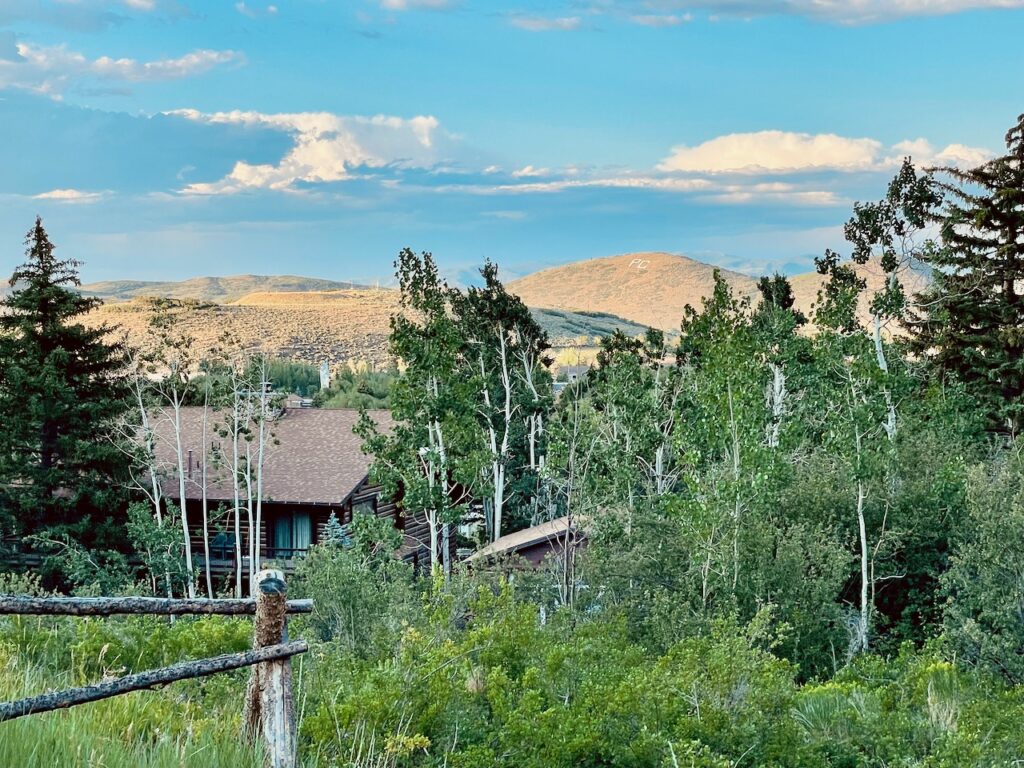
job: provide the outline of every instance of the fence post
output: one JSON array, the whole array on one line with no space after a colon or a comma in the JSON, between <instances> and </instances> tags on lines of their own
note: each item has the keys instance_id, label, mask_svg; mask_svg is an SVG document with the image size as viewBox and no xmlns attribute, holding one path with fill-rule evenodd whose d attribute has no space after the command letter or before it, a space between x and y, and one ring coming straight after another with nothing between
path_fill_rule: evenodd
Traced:
<instances>
[{"instance_id":1,"label":"fence post","mask_svg":"<svg viewBox=\"0 0 1024 768\"><path fill-rule=\"evenodd\" d=\"M283 659L253 665L247 690L244 716L244 728L247 736L254 741L262 737L267 768L295 768L297 761L297 741L290 661ZM287 641L286 590L283 573L277 570L262 570L257 576L254 649L282 644Z\"/></svg>"}]
</instances>

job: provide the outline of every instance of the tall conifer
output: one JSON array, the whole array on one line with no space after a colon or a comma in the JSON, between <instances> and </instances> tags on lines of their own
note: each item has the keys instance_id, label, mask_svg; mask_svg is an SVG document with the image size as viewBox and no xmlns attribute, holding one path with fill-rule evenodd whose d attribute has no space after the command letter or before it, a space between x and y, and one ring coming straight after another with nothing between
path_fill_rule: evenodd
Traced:
<instances>
[{"instance_id":1,"label":"tall conifer","mask_svg":"<svg viewBox=\"0 0 1024 768\"><path fill-rule=\"evenodd\" d=\"M935 268L933 285L918 298L918 309L909 324L915 335L915 349L941 371L955 374L984 403L997 426L1017 430L1024 424L1024 114L1006 135L1006 153L970 170L942 169L948 180L939 182L946 193L946 203L937 218L941 226L941 246L927 254L927 261Z\"/></svg>"},{"instance_id":2,"label":"tall conifer","mask_svg":"<svg viewBox=\"0 0 1024 768\"><path fill-rule=\"evenodd\" d=\"M105 425L124 411L123 349L105 342L106 328L85 326L80 320L100 302L74 290L79 284L77 260L59 260L39 217L26 238L27 261L15 270L10 281L13 290L0 304L0 500L0 521L6 533L41 534L54 539L69 539L85 547L110 545L120 533L121 485L117 480L124 456L104 433Z\"/></svg>"}]
</instances>

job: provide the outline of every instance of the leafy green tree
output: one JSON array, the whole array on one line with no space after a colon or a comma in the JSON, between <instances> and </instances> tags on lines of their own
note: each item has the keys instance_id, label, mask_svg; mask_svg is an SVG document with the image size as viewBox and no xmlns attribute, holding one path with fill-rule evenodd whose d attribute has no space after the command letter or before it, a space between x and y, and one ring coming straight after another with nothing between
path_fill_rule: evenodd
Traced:
<instances>
[{"instance_id":1,"label":"leafy green tree","mask_svg":"<svg viewBox=\"0 0 1024 768\"><path fill-rule=\"evenodd\" d=\"M485 476L480 484L490 541L510 530L529 525L538 512L538 496L542 494L539 472L544 463L546 444L544 429L546 415L553 402L547 336L522 300L507 291L499 279L497 266L489 261L480 269L483 285L452 292L452 306L464 344L460 363L466 368L465 375L477 379L480 389L475 408L489 455Z\"/></svg>"},{"instance_id":2,"label":"leafy green tree","mask_svg":"<svg viewBox=\"0 0 1024 768\"><path fill-rule=\"evenodd\" d=\"M0 438L0 507L5 525L21 535L32 534L49 539L74 541L86 548L124 546L123 456L104 431L127 408L124 349L106 341L109 327L87 327L81 319L100 302L77 293L79 261L59 259L39 218L27 235L27 262L16 268L11 279L12 292L3 300L0 315Z\"/></svg>"},{"instance_id":3,"label":"leafy green tree","mask_svg":"<svg viewBox=\"0 0 1024 768\"><path fill-rule=\"evenodd\" d=\"M1024 534L1024 467L1019 444L1013 450L999 457L988 467L976 467L972 474L967 497L968 518L950 568L941 578L947 599L944 607L946 636L961 659L995 672L1016 684L1024 683Z\"/></svg>"},{"instance_id":4,"label":"leafy green tree","mask_svg":"<svg viewBox=\"0 0 1024 768\"><path fill-rule=\"evenodd\" d=\"M452 313L452 292L440 277L432 256L425 252L419 257L408 247L401 252L396 263L403 312L391 317L390 352L406 367L392 394L391 409L395 424L388 433L381 433L365 412L356 429L364 441L364 450L373 457L372 476L391 494L400 494L407 515L423 515L428 523L431 569L450 576L452 565L453 525L460 519L479 479L484 445L477 423L474 405L480 385L476 376L467 376L461 357L464 341L457 321Z\"/></svg>"},{"instance_id":5,"label":"leafy green tree","mask_svg":"<svg viewBox=\"0 0 1024 768\"><path fill-rule=\"evenodd\" d=\"M950 180L939 182L947 202L934 216L941 229L941 245L926 256L933 269L933 283L919 298L920 307L911 321L915 351L926 358L937 371L963 381L983 405L996 427L1016 431L1024 424L1024 297L1021 293L1024 276L1024 114L1006 135L1006 153L972 169L942 168L942 174Z\"/></svg>"}]
</instances>

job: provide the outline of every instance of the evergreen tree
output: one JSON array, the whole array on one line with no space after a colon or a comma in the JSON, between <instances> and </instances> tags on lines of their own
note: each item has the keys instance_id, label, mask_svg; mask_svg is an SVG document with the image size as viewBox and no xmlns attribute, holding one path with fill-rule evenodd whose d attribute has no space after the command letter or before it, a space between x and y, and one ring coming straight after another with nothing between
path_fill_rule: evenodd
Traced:
<instances>
[{"instance_id":1,"label":"evergreen tree","mask_svg":"<svg viewBox=\"0 0 1024 768\"><path fill-rule=\"evenodd\" d=\"M946 203L938 218L941 225L941 245L927 255L927 261L935 268L933 285L919 297L920 308L909 324L915 335L915 352L927 356L934 368L958 377L985 406L997 425L1016 431L1024 422L1024 297L1020 286L1024 285L1024 114L1006 136L1007 153L970 170L942 169L951 180L938 182L946 194Z\"/></svg>"},{"instance_id":2,"label":"evergreen tree","mask_svg":"<svg viewBox=\"0 0 1024 768\"><path fill-rule=\"evenodd\" d=\"M126 410L124 349L106 342L107 327L88 328L79 320L100 302L77 293L79 261L58 259L40 218L26 236L27 262L16 269L11 279L12 292L3 300L0 315L0 490L0 520L19 535L36 534L90 548L123 540L123 483L117 482L124 455L104 433L104 426Z\"/></svg>"}]
</instances>

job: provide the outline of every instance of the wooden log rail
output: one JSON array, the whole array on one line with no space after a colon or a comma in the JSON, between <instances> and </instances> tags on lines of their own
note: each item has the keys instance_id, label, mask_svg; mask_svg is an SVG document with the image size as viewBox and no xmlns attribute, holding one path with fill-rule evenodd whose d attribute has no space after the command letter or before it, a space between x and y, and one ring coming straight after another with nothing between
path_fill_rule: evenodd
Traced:
<instances>
[{"instance_id":1,"label":"wooden log rail","mask_svg":"<svg viewBox=\"0 0 1024 768\"><path fill-rule=\"evenodd\" d=\"M92 598L0 596L0 615L102 616L136 614L169 615L255 615L257 606L257 599L182 599L135 597L96 597ZM313 609L313 600L291 600L286 603L287 613L310 613Z\"/></svg>"},{"instance_id":2,"label":"wooden log rail","mask_svg":"<svg viewBox=\"0 0 1024 768\"><path fill-rule=\"evenodd\" d=\"M181 663L84 687L49 693L0 704L0 722L31 714L69 707L186 679L201 677L247 666L253 667L245 697L243 736L250 740L263 742L264 767L269 768L295 768L298 764L296 723L290 657L308 651L306 641L287 642L287 614L313 612L313 600L287 600L283 572L265 569L256 577L256 599L184 599L133 597L107 597L85 598L63 597L39 598L0 595L0 615L105 616L126 614L181 615L192 614L255 615L253 650Z\"/></svg>"},{"instance_id":3,"label":"wooden log rail","mask_svg":"<svg viewBox=\"0 0 1024 768\"><path fill-rule=\"evenodd\" d=\"M196 661L186 661L165 668L134 674L88 686L43 694L11 702L0 703L0 721L10 720L27 715L65 708L80 704L97 701L133 691L148 689L181 680L201 677L262 663L281 660L308 651L307 641L300 640L237 653L226 654Z\"/></svg>"}]
</instances>

